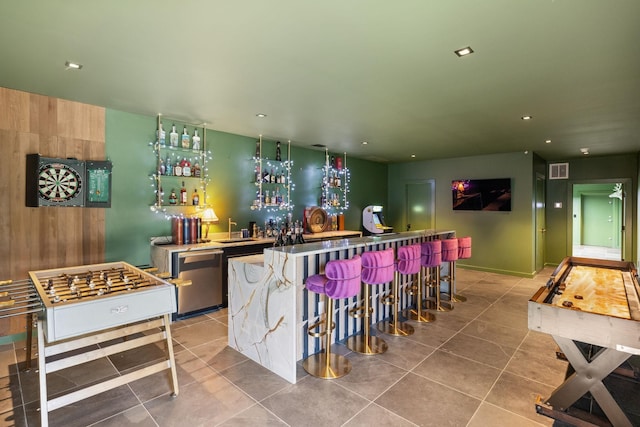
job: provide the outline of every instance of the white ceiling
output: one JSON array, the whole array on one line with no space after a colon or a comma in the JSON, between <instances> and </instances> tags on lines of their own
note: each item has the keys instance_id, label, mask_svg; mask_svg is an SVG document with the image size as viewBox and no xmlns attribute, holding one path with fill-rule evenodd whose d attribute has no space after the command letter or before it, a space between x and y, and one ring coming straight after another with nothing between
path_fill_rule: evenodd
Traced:
<instances>
[{"instance_id":1,"label":"white ceiling","mask_svg":"<svg viewBox=\"0 0 640 427\"><path fill-rule=\"evenodd\" d=\"M285 140L304 147L322 143L332 150L371 160L395 162L439 158L519 151L535 151L548 161L580 156L580 148L589 148L591 155L640 152L640 0L335 0L315 1L293 0L173 0L3 0L0 6L0 86L69 99L134 113L163 115L192 122L206 122L209 128L249 136ZM470 45L476 53L460 59L452 51ZM81 71L65 70L67 59L84 64ZM528 123L519 118L527 113L534 117Z\"/></svg>"}]
</instances>

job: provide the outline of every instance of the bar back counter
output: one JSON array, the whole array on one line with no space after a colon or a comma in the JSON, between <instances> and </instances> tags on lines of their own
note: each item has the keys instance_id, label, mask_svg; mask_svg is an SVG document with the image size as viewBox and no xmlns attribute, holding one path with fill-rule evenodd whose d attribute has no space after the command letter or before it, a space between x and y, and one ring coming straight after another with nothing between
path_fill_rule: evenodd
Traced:
<instances>
[{"instance_id":1,"label":"bar back counter","mask_svg":"<svg viewBox=\"0 0 640 427\"><path fill-rule=\"evenodd\" d=\"M314 323L323 312L324 308L317 294L307 292L304 285L305 279L311 275L322 273L327 262L336 259L348 259L363 252L387 249L438 239L455 238L455 231L422 230L409 232L335 240L264 249L263 254L230 259L228 267L228 345L292 383L297 381L297 362L320 350L320 339L311 337L307 333L308 325ZM337 301L334 310L336 328L333 334L337 342L359 332L361 323L348 315L349 310L358 305L359 295L350 299ZM389 293L392 283L372 288L373 323L389 318L390 306L380 303L380 296ZM411 298L402 291L400 309L408 308Z\"/></svg>"}]
</instances>

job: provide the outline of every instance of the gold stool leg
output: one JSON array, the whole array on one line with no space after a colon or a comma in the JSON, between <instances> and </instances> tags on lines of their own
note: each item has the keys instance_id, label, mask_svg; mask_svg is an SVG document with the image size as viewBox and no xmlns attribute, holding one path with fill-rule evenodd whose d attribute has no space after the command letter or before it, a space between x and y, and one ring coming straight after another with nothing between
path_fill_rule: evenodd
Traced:
<instances>
[{"instance_id":1,"label":"gold stool leg","mask_svg":"<svg viewBox=\"0 0 640 427\"><path fill-rule=\"evenodd\" d=\"M363 334L356 335L349 337L346 344L349 349L355 352L367 355L380 354L385 352L388 347L386 343L382 338L375 336L371 336L370 331L370 318L373 310L370 305L370 285L366 284L363 284L364 290L363 289L364 302L363 313L359 314L352 314L356 318L363 317ZM359 307L351 311L353 312L362 309Z\"/></svg>"},{"instance_id":2,"label":"gold stool leg","mask_svg":"<svg viewBox=\"0 0 640 427\"><path fill-rule=\"evenodd\" d=\"M393 294L389 297L393 299L393 321L384 321L378 324L378 330L384 333L396 336L407 336L414 333L414 328L410 325L404 322L399 321L399 312L398 308L399 300L399 290L400 274L397 270L394 275ZM382 302L386 304L388 302Z\"/></svg>"},{"instance_id":3,"label":"gold stool leg","mask_svg":"<svg viewBox=\"0 0 640 427\"><path fill-rule=\"evenodd\" d=\"M450 293L451 291L451 300L454 302L466 302L467 298L464 296L455 293L455 263L451 262L450 268L451 284Z\"/></svg>"},{"instance_id":4,"label":"gold stool leg","mask_svg":"<svg viewBox=\"0 0 640 427\"><path fill-rule=\"evenodd\" d=\"M325 316L326 328L324 332L318 335L324 335L325 341L324 352L320 352L310 356L304 360L302 365L306 372L313 376L325 379L332 379L339 378L349 373L352 367L350 361L345 357L341 355L331 353L331 341L332 331L335 326L333 319L333 299L325 296L326 304L326 311ZM317 334L310 334L315 336Z\"/></svg>"},{"instance_id":5,"label":"gold stool leg","mask_svg":"<svg viewBox=\"0 0 640 427\"><path fill-rule=\"evenodd\" d=\"M409 319L417 321L421 323L426 323L431 322L435 320L435 316L424 309L423 308L423 297L422 293L423 285L423 275L426 279L426 270L424 276L421 272L425 270L422 267L418 274L418 284L416 296L416 305L415 309L409 309Z\"/></svg>"}]
</instances>

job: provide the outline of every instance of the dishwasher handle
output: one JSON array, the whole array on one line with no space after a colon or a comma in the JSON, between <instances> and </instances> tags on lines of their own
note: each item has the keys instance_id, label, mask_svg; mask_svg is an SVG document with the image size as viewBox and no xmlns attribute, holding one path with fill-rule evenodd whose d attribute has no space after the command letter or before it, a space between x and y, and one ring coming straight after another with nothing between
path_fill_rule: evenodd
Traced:
<instances>
[{"instance_id":1,"label":"dishwasher handle","mask_svg":"<svg viewBox=\"0 0 640 427\"><path fill-rule=\"evenodd\" d=\"M189 258L193 258L210 257L213 255L220 255L224 253L222 250L204 250L200 251L186 251L178 253L178 258L180 259Z\"/></svg>"}]
</instances>

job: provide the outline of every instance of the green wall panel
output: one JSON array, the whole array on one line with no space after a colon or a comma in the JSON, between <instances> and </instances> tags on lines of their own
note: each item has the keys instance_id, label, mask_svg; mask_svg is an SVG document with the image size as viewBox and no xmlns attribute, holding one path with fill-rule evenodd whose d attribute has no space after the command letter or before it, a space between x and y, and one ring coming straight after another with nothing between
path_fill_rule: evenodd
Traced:
<instances>
[{"instance_id":1,"label":"green wall panel","mask_svg":"<svg viewBox=\"0 0 640 427\"><path fill-rule=\"evenodd\" d=\"M534 273L534 241L533 234L534 214L532 205L533 193L534 160L532 156L519 153L512 153L396 164L389 165L389 204L387 218L396 229L403 231L406 227L406 184L431 179L435 180L435 221L437 230L456 230L458 236L470 235L473 240L473 258L459 263L472 268L516 275L529 276ZM512 194L512 212L463 211L453 211L452 204L451 181L458 179L488 179L491 178L511 178Z\"/></svg>"},{"instance_id":2,"label":"green wall panel","mask_svg":"<svg viewBox=\"0 0 640 427\"><path fill-rule=\"evenodd\" d=\"M151 212L150 207L154 201L154 187L150 176L156 168L156 162L150 142L155 140L156 118L108 109L106 113L106 149L108 158L113 162L113 183L112 208L107 210L106 221L106 259L110 261L123 260L137 265L150 263L149 239L153 236L170 235L170 224L164 215ZM256 221L261 227L268 218L284 217L285 213L274 213L250 210L256 189L254 182L254 156L257 137L242 136L208 129L206 133L207 151L211 151L211 158L205 166L210 180L207 186L207 203L213 206L220 222L211 226L210 232L226 232L228 228L228 217L237 222L234 231L247 227L250 221ZM353 230L361 230L361 210L369 204L387 204L387 164L347 157L347 164L352 176L349 195L350 207L345 216L345 228ZM325 151L291 146L291 158L294 162L291 174L293 183L292 200L294 207L292 214L293 220L302 220L304 206L314 206L319 203L322 169L325 159ZM275 156L275 141L265 140L263 144L263 155ZM170 130L172 120L163 120L166 131ZM180 132L183 124L176 121L177 128ZM284 158L286 156L286 144L282 144ZM163 189L168 196L170 187ZM188 187L189 195L194 190Z\"/></svg>"}]
</instances>

